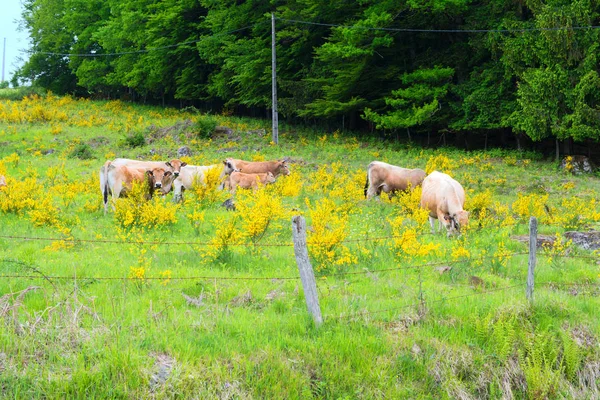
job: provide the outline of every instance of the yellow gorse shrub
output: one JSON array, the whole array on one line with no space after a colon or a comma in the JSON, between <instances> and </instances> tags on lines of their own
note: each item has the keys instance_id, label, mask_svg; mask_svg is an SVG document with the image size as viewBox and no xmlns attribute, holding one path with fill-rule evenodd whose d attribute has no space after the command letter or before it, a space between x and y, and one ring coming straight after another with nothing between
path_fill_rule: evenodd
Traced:
<instances>
[{"instance_id":1,"label":"yellow gorse shrub","mask_svg":"<svg viewBox=\"0 0 600 400\"><path fill-rule=\"evenodd\" d=\"M285 210L280 196L279 196L266 188L255 192L249 191L238 191L235 202L237 213L241 221L242 232L245 237L250 239L255 246L260 240L264 237L268 229L275 224L280 224L282 220L286 220L290 217L290 213Z\"/></svg>"},{"instance_id":2,"label":"yellow gorse shrub","mask_svg":"<svg viewBox=\"0 0 600 400\"><path fill-rule=\"evenodd\" d=\"M546 210L549 194L540 195L536 194L526 195L519 193L518 198L512 205L512 209L521 220L528 221L531 216L534 216L541 221L545 221L547 215Z\"/></svg>"},{"instance_id":3,"label":"yellow gorse shrub","mask_svg":"<svg viewBox=\"0 0 600 400\"><path fill-rule=\"evenodd\" d=\"M212 225L218 227L215 236L207 244L205 248L201 249L202 258L208 261L214 261L225 254L230 251L230 246L241 243L243 237L242 233L236 226L239 219L238 215L235 215L228 219L220 216L215 218Z\"/></svg>"},{"instance_id":4,"label":"yellow gorse shrub","mask_svg":"<svg viewBox=\"0 0 600 400\"><path fill-rule=\"evenodd\" d=\"M20 213L26 210L32 209L35 205L36 201L43 195L43 189L35 177L30 177L18 180L8 177L7 178L7 185L0 193L0 208L3 212Z\"/></svg>"},{"instance_id":5,"label":"yellow gorse shrub","mask_svg":"<svg viewBox=\"0 0 600 400\"><path fill-rule=\"evenodd\" d=\"M317 265L316 267L317 271L323 270L332 267L338 267L353 264L357 262L357 257L351 253L347 247L342 244L347 237L348 219L348 215L339 209L331 199L327 198L321 198L313 206L307 198L306 203L309 209L308 213L312 224L312 229L309 229L307 243L312 256Z\"/></svg>"},{"instance_id":6,"label":"yellow gorse shrub","mask_svg":"<svg viewBox=\"0 0 600 400\"><path fill-rule=\"evenodd\" d=\"M412 226L415 222L402 215L397 215L396 217L387 219L391 229L393 237L389 246L396 257L402 259L416 257L425 257L432 254L439 254L440 244L428 243L422 242L418 240L418 234L416 228Z\"/></svg>"},{"instance_id":7,"label":"yellow gorse shrub","mask_svg":"<svg viewBox=\"0 0 600 400\"><path fill-rule=\"evenodd\" d=\"M204 173L205 183L195 181L190 191L196 199L194 201L208 204L212 204L225 201L229 196L229 192L226 190L219 190L218 188L221 183L221 178L220 176L223 169L222 163L216 167L208 170Z\"/></svg>"},{"instance_id":8,"label":"yellow gorse shrub","mask_svg":"<svg viewBox=\"0 0 600 400\"><path fill-rule=\"evenodd\" d=\"M442 154L437 154L439 155L431 156L427 162L426 167L426 173L429 174L434 171L442 172L452 176L452 172L456 167L456 163L448 157Z\"/></svg>"},{"instance_id":9,"label":"yellow gorse shrub","mask_svg":"<svg viewBox=\"0 0 600 400\"><path fill-rule=\"evenodd\" d=\"M280 195L284 197L294 197L298 196L302 188L303 184L300 173L297 171L293 171L287 176L280 175L277 180L272 186L274 191Z\"/></svg>"},{"instance_id":10,"label":"yellow gorse shrub","mask_svg":"<svg viewBox=\"0 0 600 400\"><path fill-rule=\"evenodd\" d=\"M146 182L142 183L134 182L131 189L126 197L119 198L116 202L115 218L118 223L124 227L133 226L140 226L149 228L158 227L171 224L177 222L176 212L180 206L167 201L166 198L161 198L156 192L154 197L148 201L146 199L146 194L148 190Z\"/></svg>"}]
</instances>

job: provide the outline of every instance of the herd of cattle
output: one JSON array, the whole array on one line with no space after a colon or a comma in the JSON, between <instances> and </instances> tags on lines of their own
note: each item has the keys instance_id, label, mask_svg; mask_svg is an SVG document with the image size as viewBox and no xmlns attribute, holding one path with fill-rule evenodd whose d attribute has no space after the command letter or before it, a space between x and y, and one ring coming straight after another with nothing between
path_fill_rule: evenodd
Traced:
<instances>
[{"instance_id":1,"label":"herd of cattle","mask_svg":"<svg viewBox=\"0 0 600 400\"><path fill-rule=\"evenodd\" d=\"M364 192L367 199L380 195L382 191L391 197L394 192L410 190L422 185L421 207L429 211L429 220L433 232L435 219L439 220L439 225L445 227L449 236L460 232L460 228L468 223L468 212L464 211L465 194L462 185L448 175L435 171L427 175L422 169L407 169L378 161L374 161L369 164L367 171L367 179ZM219 168L218 164L206 166L193 166L176 159L167 162L159 161L143 161L119 158L105 163L100 170L100 186L102 194L105 214L108 208L109 193L114 200L131 189L133 182L147 182L148 192L145 196L149 199L157 192L163 195L173 191L174 201L181 201L185 190L191 189L194 184L206 184L206 175L209 170ZM223 162L219 189L228 189L233 196L237 188L256 189L261 185L273 183L279 175L289 175L290 171L287 160L252 162L227 157Z\"/></svg>"}]
</instances>

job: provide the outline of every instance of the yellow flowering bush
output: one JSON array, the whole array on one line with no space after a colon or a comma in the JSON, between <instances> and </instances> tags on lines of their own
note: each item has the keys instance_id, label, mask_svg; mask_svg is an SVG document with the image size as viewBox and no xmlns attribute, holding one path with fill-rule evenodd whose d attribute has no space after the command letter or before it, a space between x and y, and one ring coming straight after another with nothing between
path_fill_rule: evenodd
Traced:
<instances>
[{"instance_id":1,"label":"yellow flowering bush","mask_svg":"<svg viewBox=\"0 0 600 400\"><path fill-rule=\"evenodd\" d=\"M229 196L229 192L226 190L218 190L218 186L221 184L221 180L220 176L223 168L220 163L218 167L210 169L204 173L205 183L195 182L190 190L191 194L195 197L194 201L206 204L212 204L225 201Z\"/></svg>"},{"instance_id":2,"label":"yellow flowering bush","mask_svg":"<svg viewBox=\"0 0 600 400\"><path fill-rule=\"evenodd\" d=\"M298 196L302 188L303 184L300 173L297 171L293 171L287 176L280 175L277 180L272 186L273 190L281 196L286 197L294 197Z\"/></svg>"},{"instance_id":3,"label":"yellow flowering bush","mask_svg":"<svg viewBox=\"0 0 600 400\"><path fill-rule=\"evenodd\" d=\"M277 196L273 191L265 189L254 192L241 190L236 197L236 210L240 219L243 235L251 241L256 246L265 235L270 227L275 224L280 224L282 220L287 220L291 214L284 209L281 197Z\"/></svg>"},{"instance_id":4,"label":"yellow flowering bush","mask_svg":"<svg viewBox=\"0 0 600 400\"><path fill-rule=\"evenodd\" d=\"M554 240L552 244L544 243L542 246L545 255L550 262L553 267L560 267L562 264L561 259L570 252L572 245L572 240L567 240L564 236L556 232Z\"/></svg>"},{"instance_id":5,"label":"yellow flowering bush","mask_svg":"<svg viewBox=\"0 0 600 400\"><path fill-rule=\"evenodd\" d=\"M306 201L308 212L313 227L308 231L307 242L312 258L315 262L317 271L325 270L331 267L339 267L356 263L358 258L351 253L349 249L341 243L347 238L348 218L348 214L341 211L331 199L327 198L322 198L313 205L307 198Z\"/></svg>"},{"instance_id":6,"label":"yellow flowering bush","mask_svg":"<svg viewBox=\"0 0 600 400\"><path fill-rule=\"evenodd\" d=\"M456 163L448 157L442 154L437 154L439 155L431 156L427 162L426 167L426 173L429 174L434 171L437 171L445 173L451 176L453 171L456 167Z\"/></svg>"},{"instance_id":7,"label":"yellow flowering bush","mask_svg":"<svg viewBox=\"0 0 600 400\"><path fill-rule=\"evenodd\" d=\"M536 194L524 195L519 192L518 198L512 205L512 209L521 220L528 221L531 216L535 216L539 221L545 221L547 215L546 210L549 194L540 195Z\"/></svg>"},{"instance_id":8,"label":"yellow flowering bush","mask_svg":"<svg viewBox=\"0 0 600 400\"><path fill-rule=\"evenodd\" d=\"M218 227L215 236L208 242L206 247L202 249L201 255L203 259L209 261L226 260L231 252L230 246L241 243L243 238L242 233L236 226L240 218L236 215L228 219L228 220L220 216L215 218L212 225Z\"/></svg>"},{"instance_id":9,"label":"yellow flowering bush","mask_svg":"<svg viewBox=\"0 0 600 400\"><path fill-rule=\"evenodd\" d=\"M146 201L147 185L146 181L142 184L134 182L131 190L126 197L119 198L116 203L115 218L118 223L124 227L131 226L158 227L175 223L177 220L176 215L179 205L167 201L156 194L150 201Z\"/></svg>"},{"instance_id":10,"label":"yellow flowering bush","mask_svg":"<svg viewBox=\"0 0 600 400\"><path fill-rule=\"evenodd\" d=\"M7 178L7 185L0 193L0 209L4 212L19 213L33 208L36 202L43 194L43 189L35 177L30 177L18 180L8 177Z\"/></svg>"},{"instance_id":11,"label":"yellow flowering bush","mask_svg":"<svg viewBox=\"0 0 600 400\"><path fill-rule=\"evenodd\" d=\"M388 222L392 230L393 238L390 242L390 249L398 259L409 259L415 257L425 257L434 254L439 254L440 244L426 243L418 240L418 235L416 230L414 227L410 227L410 221L407 221L405 217L400 215L393 218L388 218Z\"/></svg>"}]
</instances>

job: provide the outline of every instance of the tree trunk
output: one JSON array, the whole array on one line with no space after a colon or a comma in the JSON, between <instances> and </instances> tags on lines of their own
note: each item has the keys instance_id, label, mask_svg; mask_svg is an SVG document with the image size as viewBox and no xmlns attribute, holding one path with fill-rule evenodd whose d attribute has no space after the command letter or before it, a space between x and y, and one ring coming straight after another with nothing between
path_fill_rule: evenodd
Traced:
<instances>
[{"instance_id":1,"label":"tree trunk","mask_svg":"<svg viewBox=\"0 0 600 400\"><path fill-rule=\"evenodd\" d=\"M520 133L516 133L515 135L517 144L517 150L520 151L522 150L521 145L520 137L521 135Z\"/></svg>"},{"instance_id":2,"label":"tree trunk","mask_svg":"<svg viewBox=\"0 0 600 400\"><path fill-rule=\"evenodd\" d=\"M409 127L405 128L407 129L407 131L409 142L412 142L412 139Z\"/></svg>"},{"instance_id":3,"label":"tree trunk","mask_svg":"<svg viewBox=\"0 0 600 400\"><path fill-rule=\"evenodd\" d=\"M560 149L559 139L557 137L555 142L556 146L556 159L557 163L559 161L560 153L559 149Z\"/></svg>"}]
</instances>

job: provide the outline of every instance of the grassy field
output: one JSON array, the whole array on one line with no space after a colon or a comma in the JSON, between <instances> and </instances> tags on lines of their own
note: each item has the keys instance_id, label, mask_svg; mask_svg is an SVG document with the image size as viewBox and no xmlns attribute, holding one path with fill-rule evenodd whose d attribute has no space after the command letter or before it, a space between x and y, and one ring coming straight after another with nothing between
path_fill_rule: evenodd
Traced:
<instances>
[{"instance_id":1,"label":"grassy field","mask_svg":"<svg viewBox=\"0 0 600 400\"><path fill-rule=\"evenodd\" d=\"M565 238L564 231L593 229L600 221L597 176L573 176L537 154L497 150L469 153L452 149L426 149L333 132L315 132L283 126L279 146L270 142L269 122L198 114L192 109L184 111L46 96L17 101L0 99L0 172L9 182L0 192L0 398L12 398L598 398L600 394L600 272L597 253L580 249ZM220 205L228 196L211 185L186 192L184 204L174 204L170 195L144 202L134 195L117 201L115 212L103 213L97 172L106 159L118 157L169 160L185 145L193 152L183 160L195 165L219 164L226 157L261 160L289 157L292 174L263 190L236 195L237 212L227 211ZM460 238L430 233L425 213L418 208L419 191L367 203L363 195L367 164L372 160L451 173L466 189L470 224ZM316 328L308 315L291 244L291 217L303 214L309 224L308 242L325 323ZM527 233L531 215L538 217L540 232L554 240L539 250L534 303L526 301L527 245L513 238ZM215 124L229 129L213 135Z\"/></svg>"}]
</instances>

